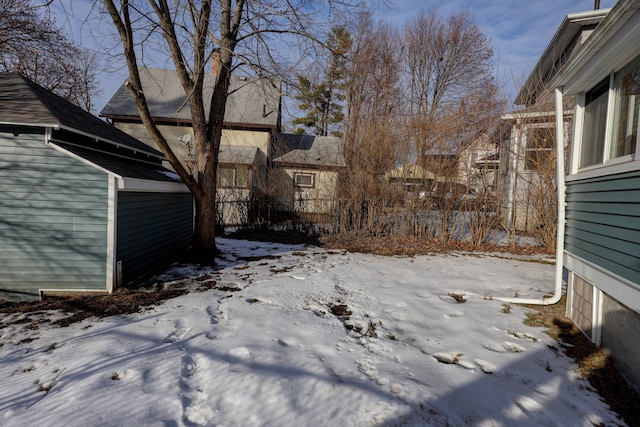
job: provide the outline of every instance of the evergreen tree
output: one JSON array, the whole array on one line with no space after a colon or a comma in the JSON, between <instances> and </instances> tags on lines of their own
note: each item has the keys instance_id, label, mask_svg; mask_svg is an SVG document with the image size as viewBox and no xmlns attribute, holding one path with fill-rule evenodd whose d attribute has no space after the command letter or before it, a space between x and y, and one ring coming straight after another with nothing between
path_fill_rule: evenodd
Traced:
<instances>
[{"instance_id":1,"label":"evergreen tree","mask_svg":"<svg viewBox=\"0 0 640 427\"><path fill-rule=\"evenodd\" d=\"M338 136L342 133L333 126L342 122L344 118L342 101L345 99L344 90L345 62L352 43L350 34L343 26L335 26L328 35L326 43L330 53L329 66L322 77L314 79L300 74L297 75L298 81L298 93L295 98L300 101L299 108L307 113L304 117L296 118L291 122L295 125L302 125L316 135L325 136L330 135ZM304 128L298 128L294 133L305 133Z\"/></svg>"}]
</instances>

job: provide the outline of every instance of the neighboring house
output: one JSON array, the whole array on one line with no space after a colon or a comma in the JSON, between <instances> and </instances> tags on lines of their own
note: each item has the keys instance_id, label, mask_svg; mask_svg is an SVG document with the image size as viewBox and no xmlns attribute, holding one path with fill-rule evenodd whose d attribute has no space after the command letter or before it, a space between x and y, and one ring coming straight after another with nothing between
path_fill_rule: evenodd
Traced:
<instances>
[{"instance_id":1,"label":"neighboring house","mask_svg":"<svg viewBox=\"0 0 640 427\"><path fill-rule=\"evenodd\" d=\"M280 134L281 108L279 84L263 78L232 76L230 91L225 114L218 169L218 219L227 225L249 224L258 218L271 219L273 214L280 211L303 213L325 213L329 211L328 199L334 197L336 170L345 166L338 139L320 137L300 136ZM175 71L147 68L141 68L140 73L143 87L152 116L177 156L187 167L191 167L195 158L189 106ZM153 147L157 146L141 122L135 103L124 83L100 113L119 128ZM206 116L216 75L204 76Z\"/></svg>"},{"instance_id":2,"label":"neighboring house","mask_svg":"<svg viewBox=\"0 0 640 427\"><path fill-rule=\"evenodd\" d=\"M467 142L455 147L444 150L440 149L431 149L424 154L422 167L436 176L435 182L444 182L458 185L460 195L472 196L478 194L494 195L495 191L496 172L498 165L498 149L494 141L486 135L482 134Z\"/></svg>"},{"instance_id":3,"label":"neighboring house","mask_svg":"<svg viewBox=\"0 0 640 427\"><path fill-rule=\"evenodd\" d=\"M604 347L632 383L640 388L640 371L637 364L640 359L640 161L638 157L640 108L640 0L620 0L611 10L591 36L573 55L551 82L550 87L556 88L558 98L575 96L574 138L565 185L566 212L560 219L561 228L564 223L563 245L557 261L569 271L567 311L569 316L593 342ZM560 115L566 107L559 105L557 109Z\"/></svg>"},{"instance_id":4,"label":"neighboring house","mask_svg":"<svg viewBox=\"0 0 640 427\"><path fill-rule=\"evenodd\" d=\"M494 142L487 135L483 134L464 146L458 154L458 175L460 183L466 185L469 190L470 194L485 194L494 195L495 191L497 175L496 172L499 164L498 157L498 149Z\"/></svg>"},{"instance_id":5,"label":"neighboring house","mask_svg":"<svg viewBox=\"0 0 640 427\"><path fill-rule=\"evenodd\" d=\"M275 211L293 212L301 214L331 214L334 210L339 172L346 167L345 159L343 153L341 139L336 137L286 134L279 133L274 136L273 147L273 169L270 173L269 185L274 189L276 204Z\"/></svg>"},{"instance_id":6,"label":"neighboring house","mask_svg":"<svg viewBox=\"0 0 640 427\"><path fill-rule=\"evenodd\" d=\"M267 189L266 182L267 176L268 160L265 153L257 147L251 146L241 146L221 145L219 154L217 202L219 219L225 224L244 224L252 222L260 213L262 202L265 198Z\"/></svg>"},{"instance_id":7,"label":"neighboring house","mask_svg":"<svg viewBox=\"0 0 640 427\"><path fill-rule=\"evenodd\" d=\"M548 83L563 65L588 38L602 19L607 15L609 8L566 15L564 19L515 99L515 104L525 106L522 109L505 114L502 119L507 130L500 139L500 168L497 183L499 188L502 223L509 229L529 232L545 224L539 224L547 217L540 210L548 210L555 211L555 122L553 95L547 88ZM565 143L570 144L571 111L572 100L567 98L564 116L566 134Z\"/></svg>"},{"instance_id":8,"label":"neighboring house","mask_svg":"<svg viewBox=\"0 0 640 427\"><path fill-rule=\"evenodd\" d=\"M162 154L103 121L16 73L1 73L0 78L0 293L2 297L34 298L50 294L63 294L72 292L108 293L150 271L172 251L190 244L192 239L193 209L192 196L176 175L162 166Z\"/></svg>"},{"instance_id":9,"label":"neighboring house","mask_svg":"<svg viewBox=\"0 0 640 427\"><path fill-rule=\"evenodd\" d=\"M410 163L399 167L387 173L386 178L391 186L401 189L405 198L410 201L418 199L425 199L428 191L432 188L437 179L436 175L420 165L416 163Z\"/></svg>"}]
</instances>

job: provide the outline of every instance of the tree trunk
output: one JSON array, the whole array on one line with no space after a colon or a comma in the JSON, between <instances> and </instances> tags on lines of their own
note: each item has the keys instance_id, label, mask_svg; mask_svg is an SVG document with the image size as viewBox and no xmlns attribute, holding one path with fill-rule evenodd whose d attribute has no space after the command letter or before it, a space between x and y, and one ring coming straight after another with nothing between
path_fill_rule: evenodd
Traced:
<instances>
[{"instance_id":1,"label":"tree trunk","mask_svg":"<svg viewBox=\"0 0 640 427\"><path fill-rule=\"evenodd\" d=\"M216 214L215 197L216 199L215 191L206 193L201 197L195 197L195 219L193 245L193 251L197 256L206 257L215 255L217 252L215 241L215 224Z\"/></svg>"}]
</instances>

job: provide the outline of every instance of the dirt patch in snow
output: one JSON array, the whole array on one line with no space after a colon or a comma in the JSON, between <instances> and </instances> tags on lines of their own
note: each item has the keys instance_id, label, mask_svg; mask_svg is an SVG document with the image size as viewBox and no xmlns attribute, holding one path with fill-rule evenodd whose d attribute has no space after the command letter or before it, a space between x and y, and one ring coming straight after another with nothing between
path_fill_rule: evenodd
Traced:
<instances>
[{"instance_id":1,"label":"dirt patch in snow","mask_svg":"<svg viewBox=\"0 0 640 427\"><path fill-rule=\"evenodd\" d=\"M78 322L90 317L103 317L120 314L129 314L138 312L148 307L154 306L164 301L187 293L188 289L142 290L135 290L124 288L120 288L110 295L105 295L59 298L50 298L42 301L12 302L0 300L0 313L28 313L43 312L53 310L61 310L66 316L53 322L54 325L63 326ZM7 325L3 322L0 327Z\"/></svg>"}]
</instances>

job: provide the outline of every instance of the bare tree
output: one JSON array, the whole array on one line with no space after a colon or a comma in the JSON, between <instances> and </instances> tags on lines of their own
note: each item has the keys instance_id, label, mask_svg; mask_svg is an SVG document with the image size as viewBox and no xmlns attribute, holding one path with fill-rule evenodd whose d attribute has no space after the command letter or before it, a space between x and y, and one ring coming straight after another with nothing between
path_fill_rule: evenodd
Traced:
<instances>
[{"instance_id":1,"label":"bare tree","mask_svg":"<svg viewBox=\"0 0 640 427\"><path fill-rule=\"evenodd\" d=\"M370 13L362 13L352 33L352 46L347 56L345 83L345 99L344 150L347 170L342 176L339 195L344 199L341 217L343 221L341 228L356 231L360 230L372 232L384 224L381 211L391 197L386 188L385 173L394 167L402 130L398 124L402 117L404 101L402 97L401 80L402 40L397 30L389 24L380 23L374 24Z\"/></svg>"},{"instance_id":2,"label":"bare tree","mask_svg":"<svg viewBox=\"0 0 640 427\"><path fill-rule=\"evenodd\" d=\"M138 0L126 1L102 0L118 32L129 71L128 88L135 101L142 121L151 136L193 194L196 207L194 250L198 252L215 252L216 189L218 157L231 73L236 67L241 66L261 76L279 71L280 64L292 61L278 54L277 46L284 46L283 38L290 37L287 51L293 48L297 41L317 41L316 35L327 32L318 30L316 17L331 12L331 7L348 6L346 1L327 1L329 9L325 9L323 3L300 0L266 0L262 1L232 0ZM155 124L148 108L138 69L145 48L162 43L166 46L188 101L196 149L195 172L185 169ZM215 61L218 72L211 100L205 99L203 92L205 67L209 61ZM210 102L209 115L205 114L205 102Z\"/></svg>"},{"instance_id":3,"label":"bare tree","mask_svg":"<svg viewBox=\"0 0 640 427\"><path fill-rule=\"evenodd\" d=\"M493 53L485 36L466 13L454 15L445 20L432 13L419 15L405 27L404 35L407 47L406 66L409 107L409 133L418 161L436 176L424 193L434 195L434 204L437 212L438 238L445 243L453 239L465 201L475 192L467 171L462 170L460 155L484 134L488 134L500 115L502 104L492 75L491 64Z\"/></svg>"},{"instance_id":4,"label":"bare tree","mask_svg":"<svg viewBox=\"0 0 640 427\"><path fill-rule=\"evenodd\" d=\"M462 235L455 231L463 218L468 222L464 227L476 246L484 241L495 221L490 202L493 183L486 182L492 174L481 162L496 150L488 141L502 110L502 99L491 73L492 52L486 39L467 14L459 14L444 20L431 13L419 15L400 31L387 24L373 24L369 15L361 16L353 32L353 45L348 55L346 87L346 112L344 141L347 171L342 182L342 195L350 209L341 209L342 228L373 233L407 234L419 238L434 238L446 245ZM478 208L483 211L472 214L468 211Z\"/></svg>"},{"instance_id":5,"label":"bare tree","mask_svg":"<svg viewBox=\"0 0 640 427\"><path fill-rule=\"evenodd\" d=\"M446 20L438 17L434 12L418 16L405 27L405 37L407 48L407 65L410 114L415 121L416 137L424 145L423 149L429 149L431 127L456 106L469 102L472 96L486 89L492 80L491 69L491 60L493 53L485 36L465 12L455 15Z\"/></svg>"},{"instance_id":6,"label":"bare tree","mask_svg":"<svg viewBox=\"0 0 640 427\"><path fill-rule=\"evenodd\" d=\"M99 92L96 80L95 71L98 61L94 54L72 43L54 23L45 16L45 10L42 5L36 7L32 0L0 0L0 27L2 31L0 38L0 71L8 71L17 72L88 111L93 107L92 100Z\"/></svg>"}]
</instances>

